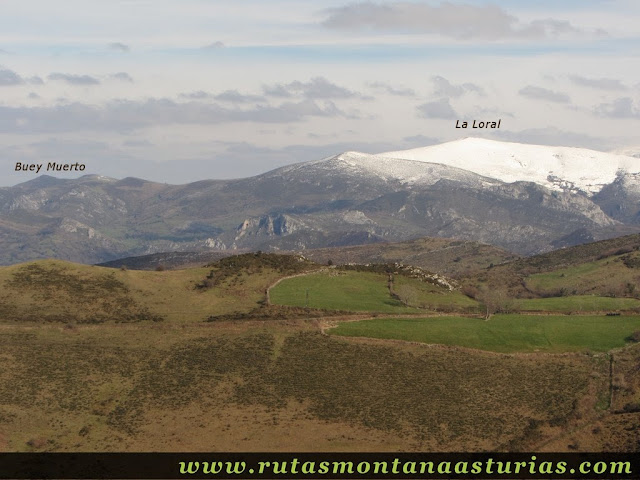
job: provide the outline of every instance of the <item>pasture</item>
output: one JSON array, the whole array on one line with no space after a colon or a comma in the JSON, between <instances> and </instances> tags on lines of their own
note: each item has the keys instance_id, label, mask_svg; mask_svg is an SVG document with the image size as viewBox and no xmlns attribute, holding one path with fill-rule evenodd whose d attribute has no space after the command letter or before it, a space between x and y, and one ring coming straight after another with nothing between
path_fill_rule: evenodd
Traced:
<instances>
[{"instance_id":1,"label":"pasture","mask_svg":"<svg viewBox=\"0 0 640 480\"><path fill-rule=\"evenodd\" d=\"M438 285L401 275L394 275L393 297L388 287L388 275L378 273L333 269L329 270L283 280L271 290L271 303L276 304L319 309L353 311L364 311L384 313L419 313L425 310L460 311L478 312L479 304L456 290L451 291Z\"/></svg>"},{"instance_id":2,"label":"pasture","mask_svg":"<svg viewBox=\"0 0 640 480\"><path fill-rule=\"evenodd\" d=\"M635 331L640 329L640 316L620 316L614 317L602 316L532 315L502 314L492 316L488 321L478 318L447 316L424 318L381 318L342 323L327 331L332 335L389 339L456 346L499 352L548 352L552 353L589 351L602 352L624 346L627 342L627 338Z\"/></svg>"}]
</instances>

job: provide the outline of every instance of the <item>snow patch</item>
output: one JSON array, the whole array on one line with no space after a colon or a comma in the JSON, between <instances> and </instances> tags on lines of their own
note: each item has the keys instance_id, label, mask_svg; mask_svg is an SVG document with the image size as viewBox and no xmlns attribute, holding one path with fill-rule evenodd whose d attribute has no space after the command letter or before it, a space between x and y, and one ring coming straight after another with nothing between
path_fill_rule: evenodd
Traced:
<instances>
[{"instance_id":1,"label":"snow patch","mask_svg":"<svg viewBox=\"0 0 640 480\"><path fill-rule=\"evenodd\" d=\"M519 181L531 181L557 191L570 189L577 190L593 195L616 179L619 172L628 173L640 173L640 159L628 156L602 152L579 148L533 145L496 141L478 138L466 138L433 146L408 150L382 153L377 157L403 159L447 165L460 168L509 183Z\"/></svg>"}]
</instances>

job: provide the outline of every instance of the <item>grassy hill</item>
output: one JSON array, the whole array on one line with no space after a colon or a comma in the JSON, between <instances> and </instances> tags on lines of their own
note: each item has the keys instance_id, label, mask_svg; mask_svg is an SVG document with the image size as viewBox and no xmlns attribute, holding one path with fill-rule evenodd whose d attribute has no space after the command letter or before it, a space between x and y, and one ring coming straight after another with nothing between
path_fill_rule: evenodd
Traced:
<instances>
[{"instance_id":1,"label":"grassy hill","mask_svg":"<svg viewBox=\"0 0 640 480\"><path fill-rule=\"evenodd\" d=\"M470 274L465 278L463 284L476 286L486 285L492 289L504 291L508 297L533 298L540 296L557 296L577 294L614 295L620 296L631 292L625 292L628 283L637 283L640 278L640 235L630 235L613 239L557 250L544 254L526 258L521 258L504 264L492 266Z\"/></svg>"},{"instance_id":2,"label":"grassy hill","mask_svg":"<svg viewBox=\"0 0 640 480\"><path fill-rule=\"evenodd\" d=\"M271 302L275 304L331 310L358 311L366 311L380 313L418 313L424 309L437 310L474 312L479 311L478 303L459 292L426 280L403 275L382 273L334 268L321 271L314 274L285 279L272 288L270 294ZM389 265L390 271L394 269Z\"/></svg>"},{"instance_id":3,"label":"grassy hill","mask_svg":"<svg viewBox=\"0 0 640 480\"><path fill-rule=\"evenodd\" d=\"M443 279L409 267L380 265L328 268L299 257L255 252L226 258L202 267L167 271L133 271L47 260L0 268L0 451L350 451L625 450L637 449L640 433L636 404L640 404L639 344L627 344L625 339L640 328L639 316L555 315L492 315L488 322L481 320L481 306ZM583 295L545 298L507 298L524 310L557 309L566 312L636 308L636 299ZM584 288L598 283L584 262L562 266L564 277L552 268L518 273L526 288L556 289L565 279ZM635 269L635 250L590 259L597 272ZM488 278L505 265L483 270ZM393 267L391 283L387 269Z\"/></svg>"},{"instance_id":4,"label":"grassy hill","mask_svg":"<svg viewBox=\"0 0 640 480\"><path fill-rule=\"evenodd\" d=\"M211 315L252 311L264 301L266 288L285 274L316 268L312 264L296 257L288 257L269 254L247 254L221 260L200 268L166 271L138 271L90 266L54 260L42 260L14 266L0 268L0 318L2 322L59 323L87 323L155 321L190 322L202 321Z\"/></svg>"}]
</instances>

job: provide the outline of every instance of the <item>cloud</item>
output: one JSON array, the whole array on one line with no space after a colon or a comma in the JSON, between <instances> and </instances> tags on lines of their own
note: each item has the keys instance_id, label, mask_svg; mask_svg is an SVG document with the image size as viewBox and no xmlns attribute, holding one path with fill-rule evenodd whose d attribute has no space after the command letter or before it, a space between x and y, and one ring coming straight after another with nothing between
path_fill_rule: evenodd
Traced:
<instances>
[{"instance_id":1,"label":"cloud","mask_svg":"<svg viewBox=\"0 0 640 480\"><path fill-rule=\"evenodd\" d=\"M373 82L368 84L370 87L388 94L396 96L400 96L411 97L416 96L416 92L412 89L408 88L396 88L387 83L379 82Z\"/></svg>"},{"instance_id":2,"label":"cloud","mask_svg":"<svg viewBox=\"0 0 640 480\"><path fill-rule=\"evenodd\" d=\"M581 33L581 31L566 21L561 21L553 19L544 19L542 20L535 20L523 27L520 31L520 35L539 38L556 37L568 33ZM599 34L605 34L606 32L602 31L598 31Z\"/></svg>"},{"instance_id":3,"label":"cloud","mask_svg":"<svg viewBox=\"0 0 640 480\"><path fill-rule=\"evenodd\" d=\"M254 103L265 102L266 98L260 95L242 94L236 90L227 90L221 93L215 95L201 90L192 92L179 94L179 97L194 100L212 99L223 102L238 103Z\"/></svg>"},{"instance_id":4,"label":"cloud","mask_svg":"<svg viewBox=\"0 0 640 480\"><path fill-rule=\"evenodd\" d=\"M285 102L279 105L257 105L247 109L227 108L219 105L192 101L184 103L178 103L165 98L140 101L122 100L110 102L102 107L75 102L45 107L16 107L0 106L0 133L46 133L97 130L124 132L152 126L176 124L212 124L236 122L283 123L299 122L309 117L348 117L329 100L320 104L308 99L297 102Z\"/></svg>"},{"instance_id":5,"label":"cloud","mask_svg":"<svg viewBox=\"0 0 640 480\"><path fill-rule=\"evenodd\" d=\"M43 80L37 76L33 76L29 78L25 78L15 72L11 70L0 67L0 86L6 86L23 85L27 83L35 85L40 85L44 84Z\"/></svg>"},{"instance_id":6,"label":"cloud","mask_svg":"<svg viewBox=\"0 0 640 480\"><path fill-rule=\"evenodd\" d=\"M29 99L38 99L42 98L38 94L34 92L30 92L28 96Z\"/></svg>"},{"instance_id":7,"label":"cloud","mask_svg":"<svg viewBox=\"0 0 640 480\"><path fill-rule=\"evenodd\" d=\"M440 140L438 138L425 136L425 135L420 134L411 136L403 137L403 141L407 142L409 148L413 148L417 146L425 146L432 145L440 143ZM407 148L406 146L401 148Z\"/></svg>"},{"instance_id":8,"label":"cloud","mask_svg":"<svg viewBox=\"0 0 640 480\"><path fill-rule=\"evenodd\" d=\"M80 75L57 73L52 73L46 78L53 81L62 81L67 83L71 85L95 85L100 84L100 81L95 78L88 75Z\"/></svg>"},{"instance_id":9,"label":"cloud","mask_svg":"<svg viewBox=\"0 0 640 480\"><path fill-rule=\"evenodd\" d=\"M19 75L12 70L4 69L0 69L0 86L8 86L21 85L27 82Z\"/></svg>"},{"instance_id":10,"label":"cloud","mask_svg":"<svg viewBox=\"0 0 640 480\"><path fill-rule=\"evenodd\" d=\"M301 95L307 98L314 99L344 99L357 97L361 97L359 94L350 90L330 82L325 77L316 77L307 82L294 81L288 84L280 84L268 86L263 86L263 92L269 96L284 98L289 98L295 95Z\"/></svg>"},{"instance_id":11,"label":"cloud","mask_svg":"<svg viewBox=\"0 0 640 480\"><path fill-rule=\"evenodd\" d=\"M125 53L127 53L131 50L129 46L123 43L117 42L113 42L115 43L110 43L108 46L109 49Z\"/></svg>"},{"instance_id":12,"label":"cloud","mask_svg":"<svg viewBox=\"0 0 640 480\"><path fill-rule=\"evenodd\" d=\"M151 142L147 140L125 140L122 144L123 146L128 147L150 147L155 145Z\"/></svg>"},{"instance_id":13,"label":"cloud","mask_svg":"<svg viewBox=\"0 0 640 480\"><path fill-rule=\"evenodd\" d=\"M207 45L200 47L205 50L215 50L224 48L227 46L222 42L220 41L216 41L212 43Z\"/></svg>"},{"instance_id":14,"label":"cloud","mask_svg":"<svg viewBox=\"0 0 640 480\"><path fill-rule=\"evenodd\" d=\"M84 163L88 158L107 157L110 149L107 143L98 141L76 140L70 140L54 138L47 139L22 145L7 146L3 150L3 154L10 158L20 161L28 160L49 161L59 160L63 158L67 161L80 161Z\"/></svg>"},{"instance_id":15,"label":"cloud","mask_svg":"<svg viewBox=\"0 0 640 480\"><path fill-rule=\"evenodd\" d=\"M493 117L497 118L501 118L506 117L515 118L514 113L510 112L504 110L499 108L487 107L476 106L473 116L476 118L479 116L491 115Z\"/></svg>"},{"instance_id":16,"label":"cloud","mask_svg":"<svg viewBox=\"0 0 640 480\"><path fill-rule=\"evenodd\" d=\"M124 72L120 72L113 74L110 76L111 78L130 83L133 83L133 79L128 73Z\"/></svg>"},{"instance_id":17,"label":"cloud","mask_svg":"<svg viewBox=\"0 0 640 480\"><path fill-rule=\"evenodd\" d=\"M467 92L472 92L477 94L481 96L485 96L485 92L483 88L475 84L471 83L465 83L461 85L465 90Z\"/></svg>"},{"instance_id":18,"label":"cloud","mask_svg":"<svg viewBox=\"0 0 640 480\"><path fill-rule=\"evenodd\" d=\"M179 97L184 98L195 100L205 99L209 98L213 98L213 95L204 91L201 90L187 93L183 93L179 94Z\"/></svg>"},{"instance_id":19,"label":"cloud","mask_svg":"<svg viewBox=\"0 0 640 480\"><path fill-rule=\"evenodd\" d=\"M434 76L431 80L435 87L435 95L441 97L458 98L466 93L473 92L484 96L484 90L480 87L471 83L466 83L459 85L452 84L445 78L441 76Z\"/></svg>"},{"instance_id":20,"label":"cloud","mask_svg":"<svg viewBox=\"0 0 640 480\"><path fill-rule=\"evenodd\" d=\"M286 86L281 84L276 85L267 85L263 86L263 91L266 95L274 97L283 98L289 98L294 95L288 90Z\"/></svg>"},{"instance_id":21,"label":"cloud","mask_svg":"<svg viewBox=\"0 0 640 480\"><path fill-rule=\"evenodd\" d=\"M535 20L527 24L521 24L516 17L508 14L497 5L470 5L445 2L438 5L433 5L401 1L382 4L370 2L352 3L345 6L323 10L326 17L322 24L327 28L341 30L361 30L386 33L417 33L438 34L458 39L542 38L552 38L562 34L580 32L568 22L551 19Z\"/></svg>"},{"instance_id":22,"label":"cloud","mask_svg":"<svg viewBox=\"0 0 640 480\"><path fill-rule=\"evenodd\" d=\"M606 90L614 91L627 90L627 88L620 80L607 78L589 78L577 75L570 75L569 77L572 82L578 85L599 89Z\"/></svg>"},{"instance_id":23,"label":"cloud","mask_svg":"<svg viewBox=\"0 0 640 480\"><path fill-rule=\"evenodd\" d=\"M634 105L633 99L629 97L624 97L614 100L613 102L601 104L594 108L594 113L603 117L618 118L640 118L640 109Z\"/></svg>"},{"instance_id":24,"label":"cloud","mask_svg":"<svg viewBox=\"0 0 640 480\"><path fill-rule=\"evenodd\" d=\"M457 113L453 109L448 99L444 98L437 101L430 102L417 106L420 116L427 118L446 119L452 119L458 117Z\"/></svg>"},{"instance_id":25,"label":"cloud","mask_svg":"<svg viewBox=\"0 0 640 480\"><path fill-rule=\"evenodd\" d=\"M570 103L570 98L567 94L559 92L555 92L551 90L545 88L528 85L520 90L518 93L523 96L536 100L542 100L549 101L557 103Z\"/></svg>"},{"instance_id":26,"label":"cloud","mask_svg":"<svg viewBox=\"0 0 640 480\"><path fill-rule=\"evenodd\" d=\"M242 94L235 90L228 90L219 94L218 94L213 97L215 100L228 102L235 103L247 103L264 102L266 99L262 96L247 94Z\"/></svg>"}]
</instances>

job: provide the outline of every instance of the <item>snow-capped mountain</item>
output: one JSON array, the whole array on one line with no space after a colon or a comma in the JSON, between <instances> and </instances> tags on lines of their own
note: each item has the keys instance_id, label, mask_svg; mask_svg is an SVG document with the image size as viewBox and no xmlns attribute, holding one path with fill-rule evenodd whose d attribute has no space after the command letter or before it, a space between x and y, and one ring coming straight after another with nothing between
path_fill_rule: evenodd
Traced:
<instances>
[{"instance_id":1,"label":"snow-capped mountain","mask_svg":"<svg viewBox=\"0 0 640 480\"><path fill-rule=\"evenodd\" d=\"M559 247L640 231L640 159L581 149L516 144L473 139L466 139L426 148L374 155L350 151L320 160L285 166L251 178L215 181L205 180L185 185L165 185L132 178L117 180L96 176L62 180L44 176L13 187L0 188L0 264L52 256L83 262L98 262L126 256L168 251L250 249L292 250L402 240L428 236L454 238L492 244L520 254L538 253Z\"/></svg>"},{"instance_id":2,"label":"snow-capped mountain","mask_svg":"<svg viewBox=\"0 0 640 480\"><path fill-rule=\"evenodd\" d=\"M432 185L443 179L462 182L478 187L493 185L500 182L493 178L486 177L469 170L436 162L410 160L394 158L353 151L349 151L320 160L301 163L275 170L273 173L279 175L290 175L296 172L302 172L306 175L312 172L325 181L329 178L338 177L359 180L365 179L407 186L425 186Z\"/></svg>"},{"instance_id":3,"label":"snow-capped mountain","mask_svg":"<svg viewBox=\"0 0 640 480\"><path fill-rule=\"evenodd\" d=\"M432 146L408 150L380 153L379 157L405 159L443 164L463 169L506 182L530 181L554 190L571 190L580 191L592 195L601 191L604 186L613 182L622 173L640 173L640 159L634 157L579 148L535 145L496 141L478 138L465 138L458 140Z\"/></svg>"}]
</instances>

